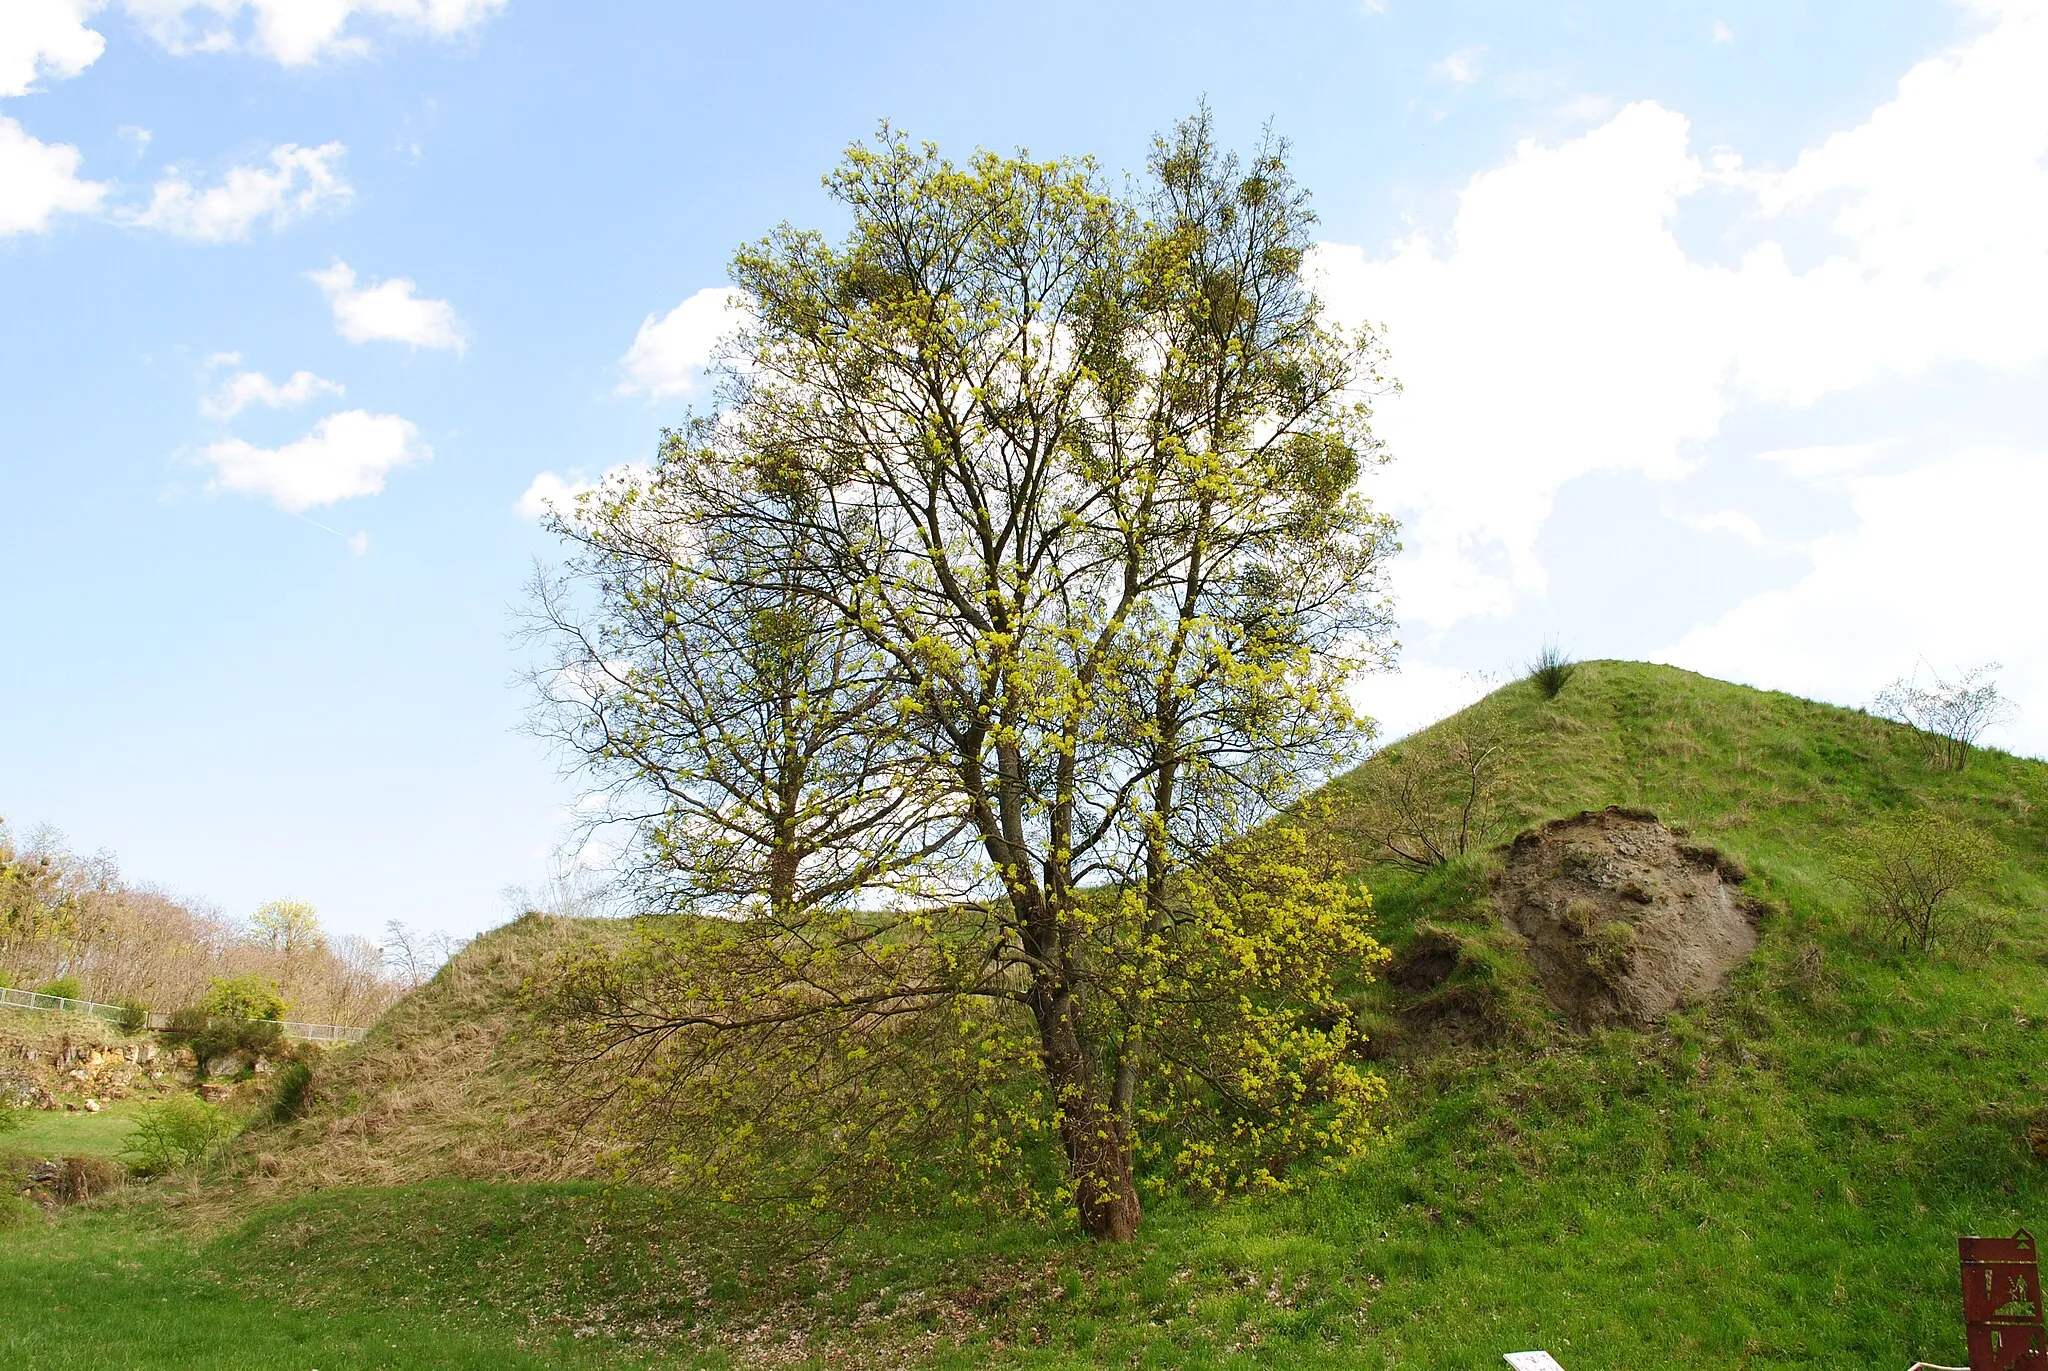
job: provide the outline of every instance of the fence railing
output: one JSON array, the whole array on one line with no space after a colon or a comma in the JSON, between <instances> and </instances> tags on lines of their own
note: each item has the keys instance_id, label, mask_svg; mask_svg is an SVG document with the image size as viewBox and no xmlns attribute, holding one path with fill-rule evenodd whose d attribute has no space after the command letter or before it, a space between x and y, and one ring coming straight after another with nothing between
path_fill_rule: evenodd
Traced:
<instances>
[{"instance_id":1,"label":"fence railing","mask_svg":"<svg viewBox=\"0 0 2048 1371\"><path fill-rule=\"evenodd\" d=\"M52 1012L66 1012L94 1017L119 1024L128 1023L135 1012L132 1008L28 991L0 987L0 1005ZM277 1020L249 1020L253 1022L277 1023L284 1035L317 1042L352 1042L360 1040L369 1030L359 1027ZM161 1030L169 1025L170 1015L149 1012L145 1017L145 1027Z\"/></svg>"}]
</instances>

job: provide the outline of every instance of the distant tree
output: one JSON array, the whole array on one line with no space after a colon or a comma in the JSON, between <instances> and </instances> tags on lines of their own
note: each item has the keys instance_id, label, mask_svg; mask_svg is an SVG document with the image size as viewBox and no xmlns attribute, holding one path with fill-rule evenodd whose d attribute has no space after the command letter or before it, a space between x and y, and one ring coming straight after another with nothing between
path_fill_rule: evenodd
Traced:
<instances>
[{"instance_id":1,"label":"distant tree","mask_svg":"<svg viewBox=\"0 0 2048 1371\"><path fill-rule=\"evenodd\" d=\"M1932 812L1923 812L1863 829L1844 863L1844 874L1860 895L1866 911L1885 938L1896 939L1902 950L1930 951L1961 908L1961 897L1984 883L1995 868L1996 851L1991 841L1975 828Z\"/></svg>"},{"instance_id":2,"label":"distant tree","mask_svg":"<svg viewBox=\"0 0 2048 1371\"><path fill-rule=\"evenodd\" d=\"M1313 221L1276 142L1242 162L1215 147L1206 111L1157 144L1145 193L1120 198L1091 165L981 154L964 167L891 135L851 150L828 184L853 225L844 246L789 228L738 254L733 276L754 302L727 369L726 412L668 437L655 476L597 491L555 525L576 549L565 581L540 587L539 615L561 650L541 686L559 737L615 784L614 811L637 824L643 880L724 916L651 924L635 956L590 959L569 978L583 1055L606 1063L648 1127L673 1126L654 1153L740 1200L776 1185L791 1204L828 1203L834 1184L929 1166L937 1130L968 1135L985 1162L1055 1138L1066 1176L1056 1196L1096 1238L1127 1239L1138 1229L1140 1163L1155 1185L1204 1190L1283 1187L1292 1161L1360 1149L1381 1087L1351 1056L1357 1039L1335 987L1373 964L1365 905L1296 831L1261 825L1355 752L1365 733L1345 686L1386 653L1390 622L1379 582L1394 530L1353 488L1380 453L1360 397L1382 387L1377 337L1330 333L1300 272Z\"/></svg>"},{"instance_id":3,"label":"distant tree","mask_svg":"<svg viewBox=\"0 0 2048 1371\"><path fill-rule=\"evenodd\" d=\"M1878 693L1871 712L1914 728L1934 740L1940 765L1945 769L1963 770L1983 733L2010 716L2013 704L1999 693L1994 674L2001 666L1993 662L1962 672L1953 682L1930 670L1924 684L1918 670L1893 682Z\"/></svg>"},{"instance_id":4,"label":"distant tree","mask_svg":"<svg viewBox=\"0 0 2048 1371\"><path fill-rule=\"evenodd\" d=\"M431 976L433 968L423 934L397 919L387 921L380 947L384 963L407 989L415 988Z\"/></svg>"},{"instance_id":5,"label":"distant tree","mask_svg":"<svg viewBox=\"0 0 2048 1371\"><path fill-rule=\"evenodd\" d=\"M0 957L15 949L63 938L76 930L76 899L65 887L62 868L48 850L17 850L4 825L0 825Z\"/></svg>"},{"instance_id":6,"label":"distant tree","mask_svg":"<svg viewBox=\"0 0 2048 1371\"><path fill-rule=\"evenodd\" d=\"M289 958L324 947L325 943L316 908L308 902L291 899L278 899L260 906L250 918L251 934L255 939L283 957Z\"/></svg>"},{"instance_id":7,"label":"distant tree","mask_svg":"<svg viewBox=\"0 0 2048 1371\"><path fill-rule=\"evenodd\" d=\"M1479 850L1499 835L1507 817L1504 805L1510 756L1508 744L1488 718L1482 716L1449 721L1382 749L1348 780L1340 825L1363 837L1376 859L1423 871Z\"/></svg>"},{"instance_id":8,"label":"distant tree","mask_svg":"<svg viewBox=\"0 0 2048 1371\"><path fill-rule=\"evenodd\" d=\"M394 918L386 923L383 941L379 946L383 962L407 989L413 989L431 979L436 972L468 943L468 939L444 931L413 928Z\"/></svg>"}]
</instances>

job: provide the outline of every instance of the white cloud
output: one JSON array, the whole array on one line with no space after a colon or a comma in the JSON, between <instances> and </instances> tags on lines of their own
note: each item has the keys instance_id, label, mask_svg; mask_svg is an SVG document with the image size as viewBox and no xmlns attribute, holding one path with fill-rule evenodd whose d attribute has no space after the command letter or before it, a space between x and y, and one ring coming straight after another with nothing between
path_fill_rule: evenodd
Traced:
<instances>
[{"instance_id":1,"label":"white cloud","mask_svg":"<svg viewBox=\"0 0 2048 1371\"><path fill-rule=\"evenodd\" d=\"M88 213L98 208L109 190L105 183L82 180L77 174L82 157L75 147L65 144L45 144L26 134L15 120L0 115L0 236L47 230L53 217L61 213Z\"/></svg>"},{"instance_id":2,"label":"white cloud","mask_svg":"<svg viewBox=\"0 0 2048 1371\"><path fill-rule=\"evenodd\" d=\"M125 0L125 8L161 46L174 53L215 52L249 48L286 65L304 65L325 59L361 56L370 51L370 43L353 21L360 15L384 20L395 29L447 38L475 28L503 8L507 0Z\"/></svg>"},{"instance_id":3,"label":"white cloud","mask_svg":"<svg viewBox=\"0 0 2048 1371\"><path fill-rule=\"evenodd\" d=\"M296 407L320 395L342 396L345 392L343 385L319 377L309 371L302 370L292 374L286 381L277 384L258 371L241 371L230 377L215 395L201 399L200 408L208 417L223 421L231 419L253 403L272 408Z\"/></svg>"},{"instance_id":4,"label":"white cloud","mask_svg":"<svg viewBox=\"0 0 2048 1371\"><path fill-rule=\"evenodd\" d=\"M449 301L416 297L415 284L410 278L392 278L358 289L356 272L338 259L329 269L307 273L327 297L339 332L351 342L386 340L408 343L412 346L462 351L467 347L460 323Z\"/></svg>"},{"instance_id":5,"label":"white cloud","mask_svg":"<svg viewBox=\"0 0 2048 1371\"><path fill-rule=\"evenodd\" d=\"M1735 35L1732 29L1724 22L1716 21L1712 26L1710 33L1712 41L1716 44L1729 44L1735 42Z\"/></svg>"},{"instance_id":6,"label":"white cloud","mask_svg":"<svg viewBox=\"0 0 2048 1371\"><path fill-rule=\"evenodd\" d=\"M313 213L343 206L353 198L354 191L337 167L346 150L340 142L332 142L312 148L287 143L271 149L266 162L233 167L219 185L199 190L175 167L155 184L150 205L122 216L125 223L199 241L220 242L246 239L254 225L266 219L275 230Z\"/></svg>"},{"instance_id":7,"label":"white cloud","mask_svg":"<svg viewBox=\"0 0 2048 1371\"><path fill-rule=\"evenodd\" d=\"M1483 47L1472 47L1453 52L1432 66L1434 75L1457 84L1470 84L1478 81L1481 76L1480 62L1488 50Z\"/></svg>"},{"instance_id":8,"label":"white cloud","mask_svg":"<svg viewBox=\"0 0 2048 1371\"><path fill-rule=\"evenodd\" d=\"M208 488L268 497L280 508L293 513L347 499L380 493L387 473L395 468L431 459L431 449L419 440L416 426L401 417L351 410L324 417L307 436L275 449L258 448L241 439L232 439L203 448L201 459L215 470Z\"/></svg>"},{"instance_id":9,"label":"white cloud","mask_svg":"<svg viewBox=\"0 0 2048 1371\"><path fill-rule=\"evenodd\" d=\"M1914 67L1870 119L1806 152L1784 173L1749 171L1730 153L1708 171L1691 149L1685 117L1647 101L1556 147L1525 141L1510 160L1468 182L1447 235L1414 234L1377 256L1353 246L1322 244L1313 262L1334 318L1384 320L1405 394L1382 402L1378 424L1398 457L1377 490L1407 518L1407 552L1397 572L1405 615L1437 630L1470 616L1503 614L1546 584L1534 547L1558 491L1569 481L1604 471L1673 478L1691 469L1732 408L1760 403L1806 407L1824 396L1945 364L2021 367L2048 354L2048 81L2048 6L2008 5L1988 33ZM1681 205L1703 194L1736 196L1750 248L1730 266L1691 258L1673 230ZM1821 259L1796 271L1777 234L1823 244Z\"/></svg>"},{"instance_id":10,"label":"white cloud","mask_svg":"<svg viewBox=\"0 0 2048 1371\"><path fill-rule=\"evenodd\" d=\"M647 315L621 362L627 377L619 387L620 393L642 393L655 398L690 395L695 390L706 367L711 363L723 338L746 323L747 294L733 287L710 287L697 291L664 315Z\"/></svg>"},{"instance_id":11,"label":"white cloud","mask_svg":"<svg viewBox=\"0 0 2048 1371\"><path fill-rule=\"evenodd\" d=\"M62 80L74 77L98 59L105 47L104 38L84 22L104 5L104 0L9 0L0 16L0 97L20 96L31 91L40 75Z\"/></svg>"},{"instance_id":12,"label":"white cloud","mask_svg":"<svg viewBox=\"0 0 2048 1371\"><path fill-rule=\"evenodd\" d=\"M1447 249L1418 233L1376 261L1354 246L1323 245L1314 256L1321 289L1336 317L1383 319L1405 394L1382 402L1378 424L1399 460L1374 485L1408 516L1407 553L1398 572L1405 614L1438 626L1475 613L1505 613L1518 593L1544 585L1534 546L1557 489L1577 475L1634 469L1672 476L1683 470L1682 446L1713 434L1721 417L1725 350L1715 332L1673 325L1712 312L1668 225L1679 198L1699 188L1700 169L1685 153L1685 120L1654 105L1638 104L1599 128L1554 149L1525 142L1509 164L1476 177L1465 189Z\"/></svg>"},{"instance_id":13,"label":"white cloud","mask_svg":"<svg viewBox=\"0 0 2048 1371\"><path fill-rule=\"evenodd\" d=\"M552 471L538 473L513 506L513 512L522 518L537 519L550 512L571 512L579 496L617 482L644 479L649 473L648 467L627 463L612 467L595 480L585 479L574 471L566 478Z\"/></svg>"},{"instance_id":14,"label":"white cloud","mask_svg":"<svg viewBox=\"0 0 2048 1371\"><path fill-rule=\"evenodd\" d=\"M1679 521L1688 527L1704 532L1729 534L1756 546L1763 546L1768 541L1761 527L1753 517L1738 510L1725 509L1702 515L1679 515Z\"/></svg>"},{"instance_id":15,"label":"white cloud","mask_svg":"<svg viewBox=\"0 0 2048 1371\"><path fill-rule=\"evenodd\" d=\"M2048 507L2048 457L1993 450L1955 456L1906 472L1850 478L1853 527L1814 542L1809 572L1795 584L1752 596L1715 622L1688 633L1658 659L1712 674L1852 704L1865 704L1885 682L1907 673L1922 656L1944 668L1975 665L1994 656L2005 663L2001 687L2028 707L2009 736L2036 750L2048 747L2048 621L2039 612L2040 512Z\"/></svg>"},{"instance_id":16,"label":"white cloud","mask_svg":"<svg viewBox=\"0 0 2048 1371\"><path fill-rule=\"evenodd\" d=\"M1879 449L1875 443L1848 443L1770 450L1754 454L1755 460L1769 463L1804 481L1815 484L1826 484L1833 478L1852 472L1868 463Z\"/></svg>"},{"instance_id":17,"label":"white cloud","mask_svg":"<svg viewBox=\"0 0 2048 1371\"><path fill-rule=\"evenodd\" d=\"M370 545L370 536L365 529L347 537L345 542L351 552L359 556L367 555Z\"/></svg>"},{"instance_id":18,"label":"white cloud","mask_svg":"<svg viewBox=\"0 0 2048 1371\"><path fill-rule=\"evenodd\" d=\"M1408 662L1397 671L1363 677L1351 690L1352 704L1379 727L1375 745L1385 746L1476 701L1503 682L1495 676L1424 663Z\"/></svg>"}]
</instances>

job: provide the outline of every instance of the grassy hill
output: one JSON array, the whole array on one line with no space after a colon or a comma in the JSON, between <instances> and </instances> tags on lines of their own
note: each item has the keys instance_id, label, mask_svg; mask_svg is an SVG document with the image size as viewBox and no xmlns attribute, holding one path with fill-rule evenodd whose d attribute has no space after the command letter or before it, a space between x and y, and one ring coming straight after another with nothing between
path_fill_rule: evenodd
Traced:
<instances>
[{"instance_id":1,"label":"grassy hill","mask_svg":"<svg viewBox=\"0 0 2048 1371\"><path fill-rule=\"evenodd\" d=\"M1488 855L1420 876L1367 865L1349 811L1360 777L1333 786L1331 831L1375 890L1384 939L1405 954L1427 937L1460 949L1451 981L1414 994L1386 984L1364 992L1394 1089L1387 1139L1365 1162L1280 1200L1154 1205L1137 1243L1118 1249L959 1215L853 1231L835 1249L781 1266L696 1227L655 1194L591 1184L592 1155L536 1102L510 991L564 926L530 921L485 940L322 1073L305 1120L246 1134L228 1165L238 1179L0 1234L0 1358L33 1367L188 1365L169 1349L232 1346L238 1366L939 1365L1431 1368L1499 1366L1502 1351L1546 1346L1571 1368L1885 1367L1962 1359L1954 1236L2048 1225L2048 1165L2029 1148L2048 1082L2048 764L1984 752L1962 774L1932 771L1922 739L1868 715L1635 663L1585 665L1554 702L1517 683L1473 707L1513 743L1508 805L1517 824L1614 803L1649 809L1746 865L1762 913L1760 946L1724 994L1653 1029L1574 1033L1542 998L1487 903ZM1975 824L1997 844L1999 870L1970 935L1927 958L1882 948L1863 931L1838 867L1856 825L1920 807ZM1418 1001L1455 991L1486 1006L1489 1032L1439 1034Z\"/></svg>"}]
</instances>

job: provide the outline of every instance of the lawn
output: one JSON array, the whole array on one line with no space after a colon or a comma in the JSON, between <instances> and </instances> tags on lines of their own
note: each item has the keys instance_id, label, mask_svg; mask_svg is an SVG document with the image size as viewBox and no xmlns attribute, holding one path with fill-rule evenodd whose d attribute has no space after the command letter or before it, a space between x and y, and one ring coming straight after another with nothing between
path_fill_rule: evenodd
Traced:
<instances>
[{"instance_id":1,"label":"lawn","mask_svg":"<svg viewBox=\"0 0 2048 1371\"><path fill-rule=\"evenodd\" d=\"M18 1111L19 1128L0 1135L0 1158L11 1155L43 1158L71 1156L117 1157L136 1123L136 1113L144 1104L136 1101L115 1101L98 1112L26 1110Z\"/></svg>"}]
</instances>

